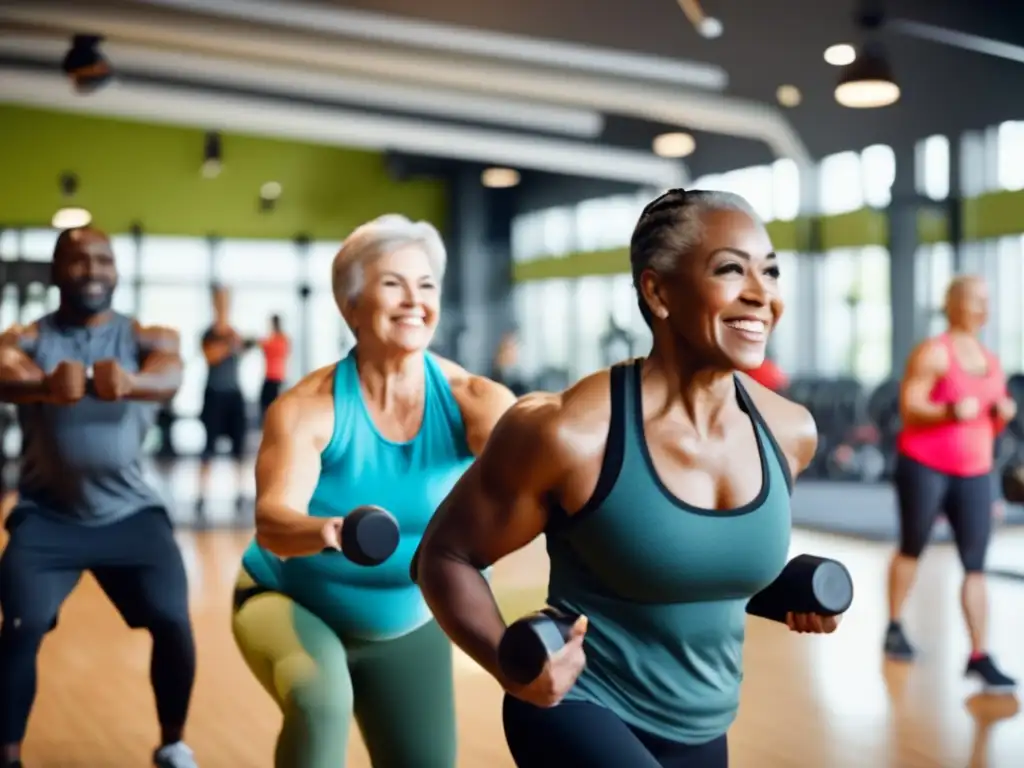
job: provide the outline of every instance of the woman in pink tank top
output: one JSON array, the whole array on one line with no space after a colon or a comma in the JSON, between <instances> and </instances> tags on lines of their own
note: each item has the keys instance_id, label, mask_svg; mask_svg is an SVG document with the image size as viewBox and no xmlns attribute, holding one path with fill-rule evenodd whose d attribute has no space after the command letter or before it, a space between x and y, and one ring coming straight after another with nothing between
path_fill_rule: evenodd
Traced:
<instances>
[{"instance_id":1,"label":"woman in pink tank top","mask_svg":"<svg viewBox=\"0 0 1024 768\"><path fill-rule=\"evenodd\" d=\"M973 649L965 673L980 680L988 692L1014 691L1016 682L997 668L986 647L987 603L984 563L990 537L995 488L992 473L995 438L1016 414L1016 404L1008 395L1005 378L998 360L977 338L989 314L987 285L977 276L960 276L950 284L944 306L949 325L946 332L919 345L910 356L901 386L900 409L903 426L898 442L896 481L900 521L900 545L892 560L889 575L890 622L885 639L885 652L890 658L908 661L915 655L900 622L901 609L916 574L917 565L938 515L943 512L950 525L965 573L962 589L962 603Z\"/></svg>"}]
</instances>

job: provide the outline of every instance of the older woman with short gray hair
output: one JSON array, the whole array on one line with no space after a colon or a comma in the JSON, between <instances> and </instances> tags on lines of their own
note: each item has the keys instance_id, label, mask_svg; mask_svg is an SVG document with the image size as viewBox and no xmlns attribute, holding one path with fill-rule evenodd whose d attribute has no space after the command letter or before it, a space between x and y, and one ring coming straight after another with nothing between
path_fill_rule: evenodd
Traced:
<instances>
[{"instance_id":1,"label":"older woman with short gray hair","mask_svg":"<svg viewBox=\"0 0 1024 768\"><path fill-rule=\"evenodd\" d=\"M437 506L483 448L496 422L515 399L507 389L428 352L441 310L440 288L446 264L444 243L434 226L392 213L358 227L342 244L332 266L331 282L339 310L356 337L356 345L345 358L304 378L269 408L257 462L256 536L244 555L236 591L233 628L241 652L258 680L280 707L285 718L274 757L277 768L317 768L344 765L350 721L355 716L374 765L401 768L453 768L457 764L451 645L438 627L409 573L413 555ZM363 505L381 506L398 519L401 535L396 553L379 566L366 567L347 560L338 550L347 512Z\"/></svg>"}]
</instances>

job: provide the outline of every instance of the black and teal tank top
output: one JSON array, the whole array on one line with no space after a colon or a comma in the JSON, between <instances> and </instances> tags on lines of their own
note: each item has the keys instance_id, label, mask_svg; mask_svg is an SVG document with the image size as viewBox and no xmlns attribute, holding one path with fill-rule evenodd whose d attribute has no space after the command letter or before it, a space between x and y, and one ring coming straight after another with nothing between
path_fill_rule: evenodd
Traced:
<instances>
[{"instance_id":1,"label":"black and teal tank top","mask_svg":"<svg viewBox=\"0 0 1024 768\"><path fill-rule=\"evenodd\" d=\"M740 404L754 424L760 458L761 490L752 502L730 511L697 508L673 496L657 476L645 441L640 377L642 360L634 360L611 368L611 422L605 455L595 493L583 509L569 518L555 510L546 538L551 564L548 604L590 617L585 644L588 664L567 699L587 701L606 707L636 729L684 744L702 744L725 733L735 718L739 703L746 601L777 578L787 561L791 532L790 495L792 483L786 459L738 378L735 383Z\"/></svg>"}]
</instances>

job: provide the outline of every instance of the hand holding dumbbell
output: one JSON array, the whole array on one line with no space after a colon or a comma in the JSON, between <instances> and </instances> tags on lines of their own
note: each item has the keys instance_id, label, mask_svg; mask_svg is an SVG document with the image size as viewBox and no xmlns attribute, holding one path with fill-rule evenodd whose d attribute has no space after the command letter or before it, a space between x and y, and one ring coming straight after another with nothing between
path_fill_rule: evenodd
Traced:
<instances>
[{"instance_id":1,"label":"hand holding dumbbell","mask_svg":"<svg viewBox=\"0 0 1024 768\"><path fill-rule=\"evenodd\" d=\"M396 551L400 537L400 530L397 520L385 510L375 506L365 505L356 508L343 517L323 519L321 531L323 538L325 551L341 551L348 559L357 564L365 566L376 566L387 560Z\"/></svg>"},{"instance_id":2,"label":"hand holding dumbbell","mask_svg":"<svg viewBox=\"0 0 1024 768\"><path fill-rule=\"evenodd\" d=\"M587 627L587 617L567 614L552 608L546 608L516 621L506 629L498 649L499 664L510 694L535 706L547 708L557 705L572 688L587 663L583 645Z\"/></svg>"},{"instance_id":3,"label":"hand holding dumbbell","mask_svg":"<svg viewBox=\"0 0 1024 768\"><path fill-rule=\"evenodd\" d=\"M748 614L785 624L795 631L802 632L824 633L833 632L838 625L838 617L850 608L853 598L853 582L847 569L840 562L805 554L792 559L773 583L750 599L745 610Z\"/></svg>"},{"instance_id":4,"label":"hand holding dumbbell","mask_svg":"<svg viewBox=\"0 0 1024 768\"><path fill-rule=\"evenodd\" d=\"M129 396L132 390L132 379L130 374L123 368L116 359L99 360L93 365L92 378L92 390L98 399L106 401L117 401Z\"/></svg>"},{"instance_id":5,"label":"hand holding dumbbell","mask_svg":"<svg viewBox=\"0 0 1024 768\"><path fill-rule=\"evenodd\" d=\"M45 381L46 398L48 402L58 405L69 405L79 402L86 394L86 373L84 364L79 361L62 361L46 376Z\"/></svg>"}]
</instances>

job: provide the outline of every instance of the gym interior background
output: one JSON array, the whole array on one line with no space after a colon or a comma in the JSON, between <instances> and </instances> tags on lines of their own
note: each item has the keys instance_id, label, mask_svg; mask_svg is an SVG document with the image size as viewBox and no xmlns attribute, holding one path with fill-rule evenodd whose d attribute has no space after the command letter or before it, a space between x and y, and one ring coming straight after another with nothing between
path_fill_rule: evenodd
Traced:
<instances>
[{"instance_id":1,"label":"gym interior background","mask_svg":"<svg viewBox=\"0 0 1024 768\"><path fill-rule=\"evenodd\" d=\"M858 585L858 604L834 641L794 639L752 626L745 699L734 747L738 766L1018 766L1024 763L1024 723L1010 704L965 697L951 682L965 642L955 605L958 565L948 548L937 547L921 577L918 620L942 647L911 672L881 666L884 572L897 524L889 480L897 425L895 380L913 343L941 328L940 302L952 274L979 272L993 288L986 340L1009 373L1024 371L1024 121L1017 93L1024 66L1024 6L939 0L839 1L650 0L506 4L354 0L312 3L151 0L88 2L39 0L0 3L0 327L33 320L56 305L47 270L61 217L87 214L113 237L121 277L116 309L181 331L187 365L184 385L152 435L153 468L173 498L196 594L201 667L193 741L209 766L267 765L276 715L235 658L226 622L229 588L252 521L235 517L229 490L202 530L192 524L195 462L205 440L198 418L206 372L198 341L212 319L211 286L233 289L232 322L245 334L260 335L276 312L293 341L290 381L345 354L352 342L330 294L329 265L342 239L355 225L390 210L434 222L445 236L450 259L436 349L475 371L489 372L503 336L517 334L519 372L533 389L560 388L616 359L644 352L649 341L628 274L627 242L643 204L670 187L717 188L742 193L767 221L781 261L787 312L771 343L772 356L790 379L789 395L813 409L821 434L819 455L795 494L796 544L848 559ZM112 757L145 754L145 685L114 669L142 664L146 654L84 582L43 655L43 689L27 743L40 764L73 765L84 739ZM1024 511L1009 504L993 548L993 632L1011 670L1023 674L1019 637L1024 628ZM468 665L459 689L467 765L509 764L502 747L496 690ZM97 667L106 657L125 720L83 725L58 701L87 695L88 680L57 686L57 671L95 643ZM531 550L511 559L496 575L511 613L543 601L544 552ZM108 63L114 75L87 92L74 91L62 66L71 50ZM1015 422L995 448L1002 468L1020 462L1024 425ZM262 358L249 354L241 372L254 411L263 373ZM15 465L20 438L9 412L0 415L5 458ZM1024 408L1024 374L1010 386Z\"/></svg>"}]
</instances>

